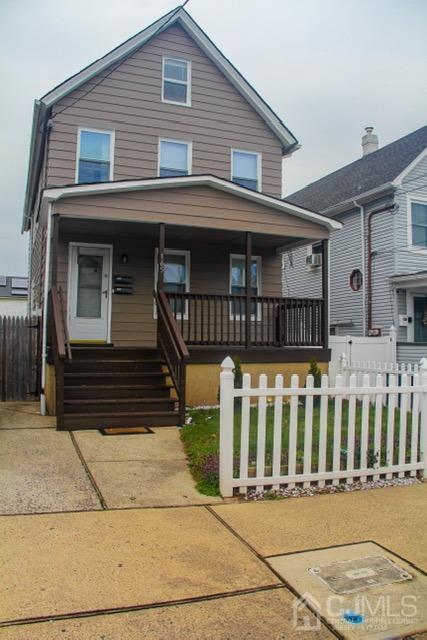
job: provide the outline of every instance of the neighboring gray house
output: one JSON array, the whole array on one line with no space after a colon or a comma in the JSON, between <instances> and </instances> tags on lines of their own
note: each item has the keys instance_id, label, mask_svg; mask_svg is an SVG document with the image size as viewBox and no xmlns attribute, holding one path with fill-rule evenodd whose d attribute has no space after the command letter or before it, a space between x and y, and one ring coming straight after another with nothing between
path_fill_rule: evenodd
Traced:
<instances>
[{"instance_id":1,"label":"neighboring gray house","mask_svg":"<svg viewBox=\"0 0 427 640\"><path fill-rule=\"evenodd\" d=\"M28 277L22 277L4 276L0 275L0 317L5 316L15 317L20 316L26 316L28 309Z\"/></svg>"},{"instance_id":2,"label":"neighboring gray house","mask_svg":"<svg viewBox=\"0 0 427 640\"><path fill-rule=\"evenodd\" d=\"M386 331L393 323L398 329L398 361L415 362L427 354L427 125L380 149L372 127L368 127L362 139L363 157L288 196L285 200L335 218L344 223L343 229L332 233L330 241L330 332L337 335L374 335ZM321 296L321 257L316 243L308 247L300 247L283 254L283 295L294 296L300 295L317 297Z\"/></svg>"}]
</instances>

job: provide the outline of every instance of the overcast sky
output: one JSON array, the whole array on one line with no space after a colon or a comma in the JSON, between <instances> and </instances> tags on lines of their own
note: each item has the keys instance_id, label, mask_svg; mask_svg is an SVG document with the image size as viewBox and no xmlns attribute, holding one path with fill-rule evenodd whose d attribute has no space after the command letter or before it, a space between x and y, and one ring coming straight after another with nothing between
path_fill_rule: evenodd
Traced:
<instances>
[{"instance_id":1,"label":"overcast sky","mask_svg":"<svg viewBox=\"0 0 427 640\"><path fill-rule=\"evenodd\" d=\"M222 51L258 90L300 141L302 147L285 164L285 193L289 193L359 157L361 153L360 139L366 125L374 126L382 146L425 124L427 111L426 61L427 57L427 0L190 0L186 8ZM1 111L0 126L0 274L25 275L27 268L27 237L19 236L25 185L33 101L54 86L176 6L174 0L0 0Z\"/></svg>"}]
</instances>

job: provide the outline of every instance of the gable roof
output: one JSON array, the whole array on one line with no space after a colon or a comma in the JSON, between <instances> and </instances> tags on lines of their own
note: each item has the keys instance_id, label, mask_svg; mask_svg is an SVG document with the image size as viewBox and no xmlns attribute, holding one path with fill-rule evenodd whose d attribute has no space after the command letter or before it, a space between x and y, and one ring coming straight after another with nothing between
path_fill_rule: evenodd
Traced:
<instances>
[{"instance_id":1,"label":"gable roof","mask_svg":"<svg viewBox=\"0 0 427 640\"><path fill-rule=\"evenodd\" d=\"M287 196L287 200L296 204L318 211L325 211L331 209L340 204L358 198L364 194L382 187L390 186L400 175L427 147L427 125L363 157L312 183L306 187Z\"/></svg>"},{"instance_id":2,"label":"gable roof","mask_svg":"<svg viewBox=\"0 0 427 640\"><path fill-rule=\"evenodd\" d=\"M182 188L194 186L208 186L219 191L223 191L248 200L259 203L283 213L290 214L298 218L316 223L330 230L337 230L342 228L342 223L334 219L296 205L275 197L243 187L231 181L208 174L197 175L148 178L137 180L131 179L125 180L83 184L73 184L60 187L52 187L44 190L43 197L47 202L54 202L60 199L76 197L83 195L97 195L170 188Z\"/></svg>"},{"instance_id":3,"label":"gable roof","mask_svg":"<svg viewBox=\"0 0 427 640\"><path fill-rule=\"evenodd\" d=\"M45 133L46 115L50 107L102 71L126 58L149 41L149 40L174 24L179 24L227 78L235 88L247 101L264 121L281 142L284 156L298 147L298 140L252 86L221 52L183 7L179 6L162 17L158 20L57 86L40 99L35 101L27 186L24 208L23 230L28 228L27 222L33 205L38 177L38 168L41 163Z\"/></svg>"}]
</instances>

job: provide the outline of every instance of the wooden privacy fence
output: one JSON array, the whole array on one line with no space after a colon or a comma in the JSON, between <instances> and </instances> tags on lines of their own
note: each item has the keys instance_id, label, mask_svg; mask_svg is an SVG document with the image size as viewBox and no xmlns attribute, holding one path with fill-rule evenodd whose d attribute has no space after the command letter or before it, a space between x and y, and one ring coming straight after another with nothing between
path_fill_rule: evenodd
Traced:
<instances>
[{"instance_id":1,"label":"wooden privacy fence","mask_svg":"<svg viewBox=\"0 0 427 640\"><path fill-rule=\"evenodd\" d=\"M39 356L39 318L15 317L0 317L0 401L12 401L27 400L38 395L38 370L37 363Z\"/></svg>"},{"instance_id":2,"label":"wooden privacy fence","mask_svg":"<svg viewBox=\"0 0 427 640\"><path fill-rule=\"evenodd\" d=\"M372 386L369 375L365 374L359 387L355 375L351 373L347 386L342 375L337 375L334 386L326 374L321 377L321 387L314 387L314 376L308 375L301 387L298 375L292 375L290 388L283 387L283 375L277 374L274 388L268 388L266 375L259 376L259 386L251 387L251 376L244 373L242 388L234 388L233 360L226 358L222 364L220 379L220 489L223 496L231 496L236 488L244 494L249 486L257 490L295 487L297 483L303 486L348 483L360 480L413 476L420 472L427 476L427 361L410 380L403 373L399 385L396 375L390 374L386 385L380 373Z\"/></svg>"}]
</instances>

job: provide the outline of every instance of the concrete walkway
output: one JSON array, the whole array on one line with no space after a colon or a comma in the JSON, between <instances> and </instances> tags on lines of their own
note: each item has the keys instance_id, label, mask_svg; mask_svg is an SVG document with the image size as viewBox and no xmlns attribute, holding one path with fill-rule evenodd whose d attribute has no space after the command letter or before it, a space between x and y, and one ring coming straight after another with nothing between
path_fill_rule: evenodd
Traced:
<instances>
[{"instance_id":1,"label":"concrete walkway","mask_svg":"<svg viewBox=\"0 0 427 640\"><path fill-rule=\"evenodd\" d=\"M173 427L153 429L153 433L121 436L103 436L99 431L57 432L54 418L39 416L37 403L0 403L0 464L2 471L0 478L0 514L18 514L157 506L178 506L221 502L220 498L203 496L196 490L188 468L178 429Z\"/></svg>"},{"instance_id":2,"label":"concrete walkway","mask_svg":"<svg viewBox=\"0 0 427 640\"><path fill-rule=\"evenodd\" d=\"M427 484L270 502L198 504L206 499L195 492L192 482L167 462L173 463L174 429L159 430L159 434L125 437L104 437L95 432L60 434L38 423L45 420L35 415L36 429L14 417L16 428L0 427L1 469L14 470L8 482L19 489L2 487L2 515L0 519L0 640L131 640L148 639L277 640L344 637L316 619L306 607L301 609L286 580L287 554L325 547L370 541L427 570L425 536L427 521ZM142 479L148 484L156 455L177 486L148 498L141 485L135 492L135 483ZM157 499L162 509L144 506ZM171 505L177 500L181 506L165 506L169 495ZM49 464L55 459L57 471ZM69 489L65 480L67 467Z\"/></svg>"}]
</instances>

